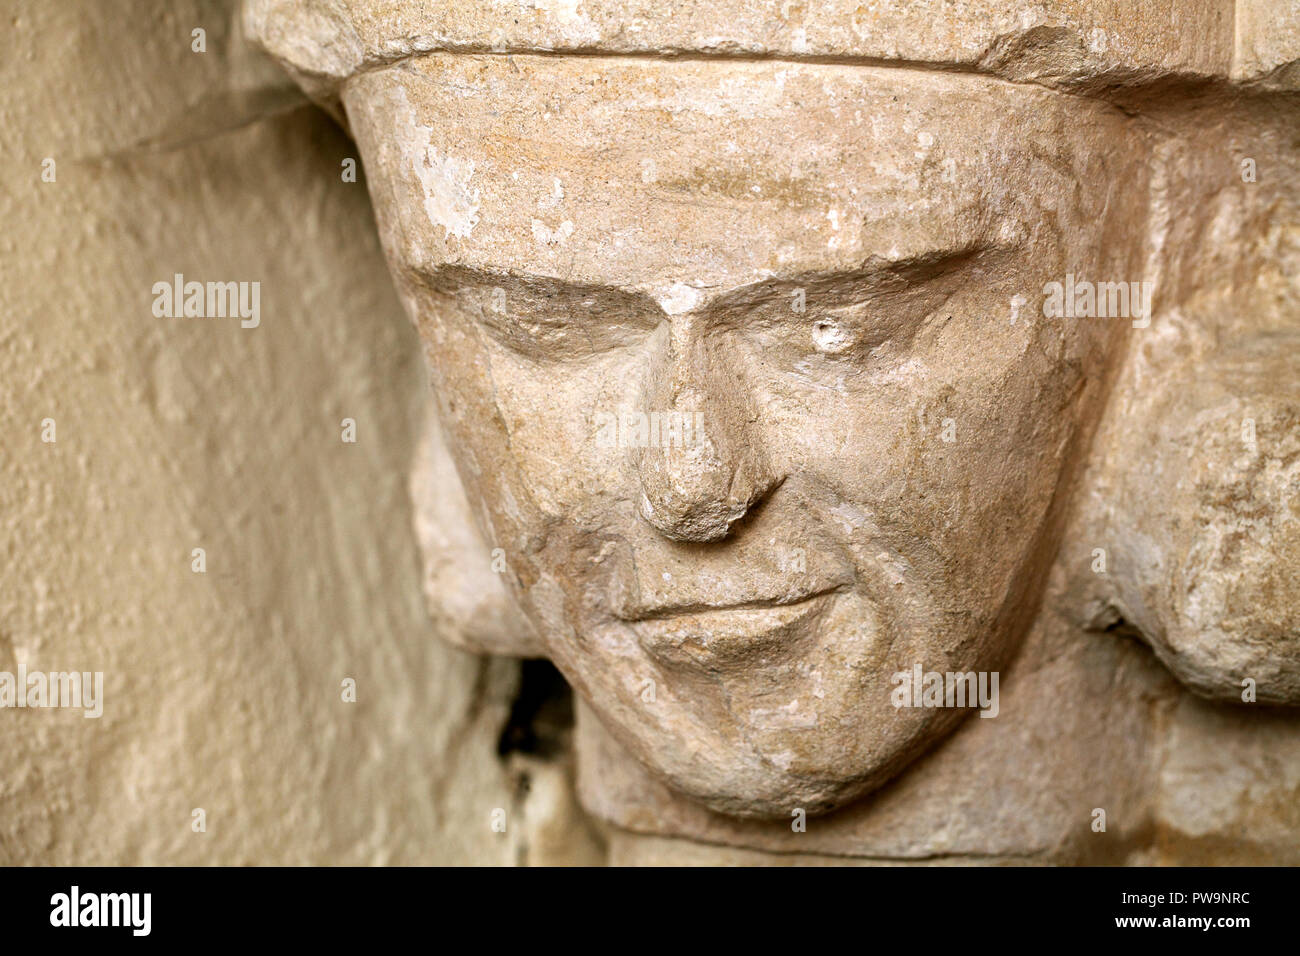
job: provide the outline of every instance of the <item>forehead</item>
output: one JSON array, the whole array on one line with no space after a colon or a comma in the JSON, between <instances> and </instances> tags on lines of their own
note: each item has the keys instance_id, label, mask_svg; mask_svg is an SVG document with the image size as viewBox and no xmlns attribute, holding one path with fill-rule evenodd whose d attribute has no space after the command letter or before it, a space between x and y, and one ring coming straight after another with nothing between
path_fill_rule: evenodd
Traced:
<instances>
[{"instance_id":1,"label":"forehead","mask_svg":"<svg viewBox=\"0 0 1300 956\"><path fill-rule=\"evenodd\" d=\"M903 261L1015 242L1034 234L1039 252L1050 251L1042 235L1092 234L1105 203L1102 164L1088 146L1102 135L1122 136L1120 119L1090 101L976 76L828 64L585 57L431 55L353 78L343 100L366 163L386 242L403 265L429 272L448 265L490 273L519 273L646 292L672 309L757 282L858 269L869 260Z\"/></svg>"}]
</instances>

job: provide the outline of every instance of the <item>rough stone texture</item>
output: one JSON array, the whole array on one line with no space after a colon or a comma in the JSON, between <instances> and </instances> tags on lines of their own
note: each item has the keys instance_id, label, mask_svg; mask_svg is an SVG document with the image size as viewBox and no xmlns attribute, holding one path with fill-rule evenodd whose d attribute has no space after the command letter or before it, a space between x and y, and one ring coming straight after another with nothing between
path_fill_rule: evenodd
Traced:
<instances>
[{"instance_id":1,"label":"rough stone texture","mask_svg":"<svg viewBox=\"0 0 1300 956\"><path fill-rule=\"evenodd\" d=\"M794 801L823 810L877 785L952 725L951 712L892 710L887 694L863 694L859 681L910 668L917 655L967 671L1002 660L1031 607L1060 527L1058 485L1080 455L1118 341L1113 324L1057 329L976 321L1038 278L1021 271L1029 238L1053 227L1060 238L1037 241L1038 267L1064 275L1068 261L1124 273L1141 265L1120 235L1143 233L1143 209L1120 198L1141 188L1141 167L1108 154L1128 125L1120 112L989 79L830 65L672 63L435 55L356 78L343 100L367 161L381 225L404 296L426 339L442 418L466 476L548 653L625 740L679 787L731 813L778 815ZM633 461L593 440L593 413L622 408L701 413L707 434L702 449L645 449ZM806 659L756 637L774 627L813 642ZM792 574L775 542L807 542L807 568ZM812 347L828 303L842 342ZM961 421L971 441L949 455L943 421ZM1037 465L1009 475L1002 464L1028 442ZM679 606L718 610L698 638ZM791 291L806 286L815 310L789 321ZM761 502L728 547L703 551ZM1021 543L991 555L979 545L996 533ZM878 503L910 485L909 503L889 514ZM642 707L639 686L653 680L659 705ZM951 499L971 502L955 523L943 513ZM726 688L715 698L696 685L702 678ZM929 574L951 577L952 588L931 588ZM955 131L981 129L977 149ZM1079 124L1062 138L1067 104ZM507 306L497 318L491 300L499 287ZM900 455L897 422L911 431ZM736 613L731 604L778 604ZM1012 196L1008 181L1035 184ZM584 330L565 329L576 309ZM1075 181L1089 187L1063 202Z\"/></svg>"},{"instance_id":2,"label":"rough stone texture","mask_svg":"<svg viewBox=\"0 0 1300 956\"><path fill-rule=\"evenodd\" d=\"M0 669L103 669L108 697L99 721L69 711L1 711L0 858L9 863L590 863L605 858L603 828L577 810L570 747L584 805L611 826L612 863L1300 863L1300 331L1295 3L1114 1L670 5L659 1L424 4L415 0L248 0L242 24L355 136L369 179L339 178L353 147L241 40L228 3L8 4L1 114L16 172L0 180L0 447L8 584L0 597ZM182 273L263 283L262 324L153 317L152 284ZM1045 317L1046 284L1069 277L1151 281L1153 313L1117 319ZM917 668L1001 676L993 720L958 707L898 708L893 678ZM571 683L580 701L576 741L563 723L527 731L530 666L443 648L430 635L493 656L546 654ZM432 409L379 250L427 358ZM639 432L635 415L678 415L668 432ZM57 419L58 443L40 442L41 419ZM208 552L206 574L190 572L190 548ZM42 158L58 160L58 181L40 182ZM358 680L358 704L343 703L340 681ZM340 419L356 421L358 442L340 442ZM207 810L207 833L190 831L191 809ZM196 54L189 31L204 26L209 52Z\"/></svg>"},{"instance_id":3,"label":"rough stone texture","mask_svg":"<svg viewBox=\"0 0 1300 956\"><path fill-rule=\"evenodd\" d=\"M1089 576L1083 624L1101 629L1122 624L1136 629L1184 684L1202 695L1240 703L1246 678L1255 682L1258 702L1278 704L1300 703L1300 291L1294 278L1300 273L1300 155L1294 146L1295 114L1248 98L1168 111L1150 127L1155 170L1151 203L1155 234L1150 272L1160 277L1159 308L1150 328L1138 332L1097 442L1078 532L1082 564L1096 547L1107 550L1107 574ZM1248 157L1261 169L1257 183L1242 182L1240 163Z\"/></svg>"},{"instance_id":4,"label":"rough stone texture","mask_svg":"<svg viewBox=\"0 0 1300 956\"><path fill-rule=\"evenodd\" d=\"M798 861L1126 863L1300 860L1292 775L1271 773L1267 757L1295 749L1300 702L1296 240L1296 142L1294 4L1060 4L755 4L743 0L679 10L660 3L422 4L391 0L248 0L248 27L312 95L341 114L365 157L383 243L402 298L425 343L443 433L432 433L416 496L438 475L424 535L434 602L446 584L476 580L475 605L446 600L448 627L469 648L548 654L583 698L576 751L584 805L615 827L613 862ZM999 713L987 722L957 708L897 708L890 678L915 668L1001 674ZM1047 315L1048 282L1150 282L1155 304L1106 318ZM601 442L601 430L628 413L692 415L696 441ZM457 563L482 566L488 554L530 628L514 623L496 582ZM1207 762L1207 740L1251 740ZM468 506L445 492L450 458Z\"/></svg>"},{"instance_id":5,"label":"rough stone texture","mask_svg":"<svg viewBox=\"0 0 1300 956\"><path fill-rule=\"evenodd\" d=\"M598 816L632 832L689 837L702 842L760 848L777 853L933 863L1123 863L1150 839L1157 772L1149 756L1161 746L1159 713L1170 706L1177 690L1134 643L1079 640L1076 630L1060 617L1046 616L1030 636L1015 663L1003 672L1000 715L994 720L971 719L890 784L845 809L808 820L803 833L792 829L794 803L782 819L749 823L714 814L673 794L620 749L588 713L579 722L579 786L584 804ZM1099 807L1107 810L1107 832L1092 833L1090 811ZM1050 592L1060 597L1060 581Z\"/></svg>"},{"instance_id":6,"label":"rough stone texture","mask_svg":"<svg viewBox=\"0 0 1300 956\"><path fill-rule=\"evenodd\" d=\"M138 0L76 3L5 2L0 20L0 123L6 131L0 206L0 500L4 562L0 600L0 669L103 670L106 684L102 719L67 710L0 710L0 864L247 864L500 863L600 859L591 842L548 836L576 824L560 767L499 761L495 746L519 682L516 662L475 658L435 641L420 600L418 562L405 480L425 410L418 347L393 295L373 226L364 183L342 183L339 165L355 148L239 37L232 3ZM152 284L180 272L193 279L261 281L261 326L242 330L237 319L157 319L151 312ZM340 443L340 419L358 421L358 443ZM191 29L207 29L207 53L191 52ZM206 548L207 573L191 573L193 547ZM341 702L343 678L357 679L357 704ZM56 419L56 444L40 442L44 417ZM56 182L41 182L42 158L56 159ZM490 812L507 810L507 832L492 832ZM192 832L192 809L206 810L206 833Z\"/></svg>"},{"instance_id":7,"label":"rough stone texture","mask_svg":"<svg viewBox=\"0 0 1300 956\"><path fill-rule=\"evenodd\" d=\"M1300 89L1300 2L1296 0L1235 0L1236 39L1233 72L1234 78L1282 89Z\"/></svg>"},{"instance_id":8,"label":"rough stone texture","mask_svg":"<svg viewBox=\"0 0 1300 956\"><path fill-rule=\"evenodd\" d=\"M446 446L436 409L429 407L411 474L411 489L417 538L424 561L424 593L435 631L451 643L477 653L524 657L544 656L531 624L510 597L502 575L493 570L494 556L486 546L480 526L468 519L471 508Z\"/></svg>"},{"instance_id":9,"label":"rough stone texture","mask_svg":"<svg viewBox=\"0 0 1300 956\"><path fill-rule=\"evenodd\" d=\"M1243 721L1237 708L1212 704L1184 695L1169 719L1168 740L1160 771L1157 817L1159 821L1152 862L1194 865L1296 865L1300 859L1296 835L1300 828L1300 742L1291 713L1273 710L1255 714L1250 721Z\"/></svg>"},{"instance_id":10,"label":"rough stone texture","mask_svg":"<svg viewBox=\"0 0 1300 956\"><path fill-rule=\"evenodd\" d=\"M616 53L627 55L849 59L985 72L1017 79L1061 85L1172 75L1227 77L1232 64L1234 23L1232 0L1147 0L1139 5L1121 0L824 0L817 2L749 0L690 4L659 0L546 0L536 3L413 3L408 0L248 0L248 21L252 31L317 97L332 98L347 77L409 57L435 51Z\"/></svg>"}]
</instances>

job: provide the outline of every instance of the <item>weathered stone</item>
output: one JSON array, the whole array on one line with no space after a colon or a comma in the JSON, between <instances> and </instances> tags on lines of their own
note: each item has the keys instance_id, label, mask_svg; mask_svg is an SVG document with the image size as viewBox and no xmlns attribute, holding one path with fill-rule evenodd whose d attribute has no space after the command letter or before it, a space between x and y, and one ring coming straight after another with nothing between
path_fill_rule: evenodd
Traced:
<instances>
[{"instance_id":1,"label":"weathered stone","mask_svg":"<svg viewBox=\"0 0 1300 956\"><path fill-rule=\"evenodd\" d=\"M1253 829L1249 810L1218 831L1184 809L1207 782L1189 726L1246 734L1255 721L1286 751L1300 733L1300 717L1262 704L1300 704L1297 497L1295 104L1289 97L1292 19L1224 3L1005 5L756 5L741 0L665 15L665 4L543 4L521 17L499 5L249 0L247 26L315 96L343 116L365 160L382 240L401 296L425 343L444 442L428 445L437 502L423 504L432 596L468 585L443 613L463 645L550 656L583 700L577 755L584 804L625 831L804 856L919 861L1182 862L1199 856L1176 832L1225 859L1267 840L1277 860L1300 859L1300 835L1281 813ZM974 709L942 694L965 673L998 695ZM1154 659L1194 693L1236 702L1208 721ZM656 841L642 858L626 834L614 840L616 858L653 860L677 844ZM1233 771L1253 795L1261 765L1244 754ZM456 567L505 556L495 577ZM450 492L452 459L468 507Z\"/></svg>"},{"instance_id":2,"label":"weathered stone","mask_svg":"<svg viewBox=\"0 0 1300 956\"><path fill-rule=\"evenodd\" d=\"M1235 5L1236 39L1232 76L1237 80L1255 82L1267 87L1295 90L1300 87L1300 4L1295 0L1237 0Z\"/></svg>"},{"instance_id":3,"label":"weathered stone","mask_svg":"<svg viewBox=\"0 0 1300 956\"><path fill-rule=\"evenodd\" d=\"M527 771L540 781L504 833L491 830L492 809L513 811L518 772L497 758L496 743L520 684L517 661L476 659L434 639L419 598L420 568L404 480L425 414L418 346L390 284L363 184L339 176L356 148L303 98L283 72L240 39L233 0L133 0L6 3L0 38L0 111L5 127L5 174L0 180L0 490L5 559L0 574L0 670L102 671L102 717L86 720L80 710L0 709L0 864L24 866L498 864L556 856L551 835L580 824L554 779L560 767ZM179 272L195 279L261 282L261 324L245 329L239 319L161 318L150 313L150 286ZM340 443L339 420L358 421L358 444ZM567 859L600 859L574 838ZM55 420L57 441L43 444L41 421ZM205 30L205 53L192 50L191 30ZM193 548L206 551L205 573L193 571ZM356 679L356 703L343 700L344 679Z\"/></svg>"},{"instance_id":4,"label":"weathered stone","mask_svg":"<svg viewBox=\"0 0 1300 956\"><path fill-rule=\"evenodd\" d=\"M333 98L345 80L359 73L430 52L559 53L605 53L665 57L828 59L982 72L1051 84L1108 83L1173 75L1227 77L1233 63L1234 7L1230 0L1150 0L1138 5L1119 0L1052 0L1031 4L1005 0L824 0L817 2L746 0L693 4L654 0L549 0L526 7L507 3L413 3L408 0L247 0L250 31L318 97Z\"/></svg>"}]
</instances>

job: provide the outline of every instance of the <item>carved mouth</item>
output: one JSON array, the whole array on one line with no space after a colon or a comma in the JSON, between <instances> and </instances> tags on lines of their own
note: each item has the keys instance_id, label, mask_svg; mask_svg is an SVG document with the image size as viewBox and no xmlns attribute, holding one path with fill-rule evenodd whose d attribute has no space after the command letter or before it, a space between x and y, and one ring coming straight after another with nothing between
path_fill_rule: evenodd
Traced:
<instances>
[{"instance_id":1,"label":"carved mouth","mask_svg":"<svg viewBox=\"0 0 1300 956\"><path fill-rule=\"evenodd\" d=\"M838 595L834 590L785 602L748 602L727 607L680 608L663 611L628 622L642 648L651 656L668 666L686 666L709 669L736 663L766 664L789 658L807 643L806 639L815 633L817 623Z\"/></svg>"}]
</instances>

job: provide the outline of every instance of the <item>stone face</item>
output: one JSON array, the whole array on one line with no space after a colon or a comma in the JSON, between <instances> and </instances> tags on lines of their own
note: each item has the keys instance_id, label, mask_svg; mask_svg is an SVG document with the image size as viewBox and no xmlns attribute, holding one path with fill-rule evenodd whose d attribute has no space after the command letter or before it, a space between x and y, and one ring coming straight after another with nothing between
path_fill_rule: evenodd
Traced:
<instances>
[{"instance_id":1,"label":"stone face","mask_svg":"<svg viewBox=\"0 0 1300 956\"><path fill-rule=\"evenodd\" d=\"M730 814L783 816L791 799L820 812L878 785L952 725L953 711L892 708L890 676L921 662L927 671L991 671L1007 658L1032 606L1059 529L1057 489L1080 456L1124 327L1110 322L1051 327L1001 320L1015 291L1075 268L1105 274L1135 269L1138 250L1123 237L1143 234L1142 167L1109 158L1128 132L1124 116L1101 105L1065 113L1054 94L978 78L829 65L660 63L435 55L356 79L343 101L368 165L382 229L404 296L426 339L441 416L472 502L482 508L545 649L627 745L678 788ZM703 428L689 441L601 442L600 417L627 414L697 416Z\"/></svg>"},{"instance_id":2,"label":"stone face","mask_svg":"<svg viewBox=\"0 0 1300 956\"><path fill-rule=\"evenodd\" d=\"M1235 21L1230 4L1176 4L950 5L708 5L671 17L650 3L539 5L520 18L495 5L250 0L245 22L314 96L339 110L364 157L382 245L428 358L438 426L413 482L435 616L462 647L550 657L583 700L576 752L583 804L619 829L614 859L670 862L682 840L784 854L920 862L1186 862L1268 843L1276 860L1300 860L1300 835L1274 807L1290 785L1264 786L1257 752L1227 759L1247 810L1220 831L1188 810L1207 781L1195 734L1249 735L1253 720L1287 753L1300 733L1295 712L1262 707L1300 704L1297 489L1296 104L1272 91L1290 82L1285 30L1265 44L1261 9ZM993 695L974 708L943 694L963 675ZM1188 692L1236 704L1207 712Z\"/></svg>"}]
</instances>

